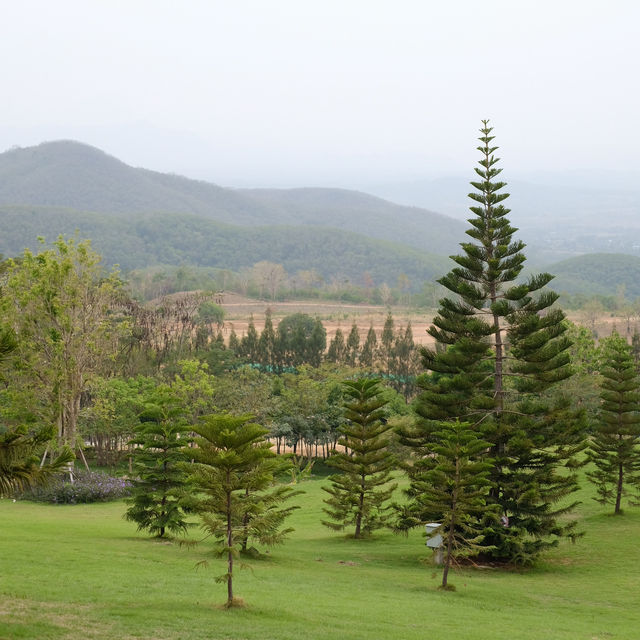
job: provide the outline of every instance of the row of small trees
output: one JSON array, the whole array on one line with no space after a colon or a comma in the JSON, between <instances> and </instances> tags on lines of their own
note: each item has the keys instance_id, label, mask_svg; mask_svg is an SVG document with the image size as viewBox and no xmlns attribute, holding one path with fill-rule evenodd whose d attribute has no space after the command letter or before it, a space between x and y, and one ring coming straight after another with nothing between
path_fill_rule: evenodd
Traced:
<instances>
[{"instance_id":1,"label":"row of small trees","mask_svg":"<svg viewBox=\"0 0 640 640\"><path fill-rule=\"evenodd\" d=\"M358 327L354 322L346 337L339 327L327 346L326 331L320 319L301 313L292 314L282 319L274 331L271 310L267 308L263 331L258 333L252 316L249 322L247 333L239 338L232 329L229 339L228 347L242 359L261 365L269 371L281 372L306 364L317 367L324 361L351 367L357 367L385 375L394 387L404 392L408 398L415 389L414 379L418 371L418 353L413 338L411 323L397 329L391 311L387 316L379 341L374 327L370 327L363 342Z\"/></svg>"}]
</instances>

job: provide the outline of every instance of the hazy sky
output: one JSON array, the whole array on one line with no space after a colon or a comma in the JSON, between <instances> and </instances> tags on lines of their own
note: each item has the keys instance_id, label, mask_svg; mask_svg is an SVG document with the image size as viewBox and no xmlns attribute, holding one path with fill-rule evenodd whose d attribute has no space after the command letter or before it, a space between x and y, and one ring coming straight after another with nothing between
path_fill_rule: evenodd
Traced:
<instances>
[{"instance_id":1,"label":"hazy sky","mask_svg":"<svg viewBox=\"0 0 640 640\"><path fill-rule=\"evenodd\" d=\"M640 2L633 0L442 1L308 0L215 1L109 0L23 0L3 3L0 48L3 91L0 150L61 138L74 138L99 147L130 164L209 179L224 185L342 185L421 178L470 170L476 160L475 135L481 118L492 118L506 171L513 175L542 170L599 169L640 171L640 73Z\"/></svg>"}]
</instances>

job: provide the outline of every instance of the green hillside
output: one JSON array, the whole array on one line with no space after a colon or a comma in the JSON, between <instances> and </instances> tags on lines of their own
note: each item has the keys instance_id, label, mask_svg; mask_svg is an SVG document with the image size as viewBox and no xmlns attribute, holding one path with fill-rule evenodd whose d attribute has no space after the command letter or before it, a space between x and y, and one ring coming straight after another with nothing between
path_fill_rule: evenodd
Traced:
<instances>
[{"instance_id":1,"label":"green hillside","mask_svg":"<svg viewBox=\"0 0 640 640\"><path fill-rule=\"evenodd\" d=\"M614 295L619 285L624 285L627 298L635 298L640 296L640 257L630 255L613 253L596 253L583 255L558 262L549 266L545 269L556 276L550 286L558 292L609 295Z\"/></svg>"},{"instance_id":2,"label":"green hillside","mask_svg":"<svg viewBox=\"0 0 640 640\"><path fill-rule=\"evenodd\" d=\"M156 213L189 214L224 223L247 226L263 225L322 226L360 233L370 237L405 243L418 249L433 253L448 254L454 252L463 237L465 225L459 221L422 209L397 205L363 193L337 189L253 190L224 188L211 183L131 167L97 149L77 142L58 141L27 148L15 148L0 155L0 205L16 206L61 207L81 211L90 211L116 216L138 213Z\"/></svg>"},{"instance_id":3,"label":"green hillside","mask_svg":"<svg viewBox=\"0 0 640 640\"><path fill-rule=\"evenodd\" d=\"M0 253L7 255L19 254L25 247L36 248L38 235L51 242L59 234L73 234L77 229L81 237L91 238L94 248L103 255L106 264L119 264L123 271L159 264L217 267L235 270L266 260L282 264L289 273L305 269L315 269L327 279L335 276L360 282L365 271L369 272L377 285L383 282L393 284L402 272L408 276L414 288L445 273L448 267L447 258L427 254L405 246L352 233L323 227L281 226L244 227L229 225L190 215L166 214L142 214L114 217L96 213L77 212L69 209L29 207L0 207L0 223L5 231L0 237Z\"/></svg>"}]
</instances>

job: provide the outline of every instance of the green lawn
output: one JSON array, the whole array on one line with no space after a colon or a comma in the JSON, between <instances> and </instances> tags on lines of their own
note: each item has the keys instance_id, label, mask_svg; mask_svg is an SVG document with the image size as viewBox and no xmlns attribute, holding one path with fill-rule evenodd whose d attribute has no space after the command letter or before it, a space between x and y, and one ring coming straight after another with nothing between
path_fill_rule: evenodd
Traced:
<instances>
[{"instance_id":1,"label":"green lawn","mask_svg":"<svg viewBox=\"0 0 640 640\"><path fill-rule=\"evenodd\" d=\"M307 493L297 499L301 507L290 520L296 530L286 544L273 550L268 558L251 562L252 568L239 572L234 583L236 594L247 602L246 608L227 611L216 606L225 601L226 587L213 579L224 570L216 559L208 569L193 569L208 549L206 543L194 549L147 539L122 519L123 502L82 506L48 506L0 499L0 638L37 639L202 639L354 639L576 640L635 639L640 637L638 598L640 591L640 508L616 519L590 499L589 489L584 490L578 516L587 536L573 545L566 543L546 555L538 567L528 571L464 570L451 576L457 592L438 592L440 571L419 561L428 554L418 531L407 538L384 533L369 541L355 541L332 533L320 524L323 480L312 480L301 485Z\"/></svg>"}]
</instances>

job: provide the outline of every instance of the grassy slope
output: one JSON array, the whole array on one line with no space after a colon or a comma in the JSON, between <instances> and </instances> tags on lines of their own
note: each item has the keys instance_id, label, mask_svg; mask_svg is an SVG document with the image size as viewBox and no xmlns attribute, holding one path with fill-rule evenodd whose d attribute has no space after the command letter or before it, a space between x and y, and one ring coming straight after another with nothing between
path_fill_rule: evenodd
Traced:
<instances>
[{"instance_id":1,"label":"grassy slope","mask_svg":"<svg viewBox=\"0 0 640 640\"><path fill-rule=\"evenodd\" d=\"M382 533L376 540L354 542L321 527L321 480L303 484L306 494L298 499L304 506L291 518L296 531L284 546L274 549L268 560L252 561L253 570L238 573L235 592L249 604L244 610L223 611L214 606L225 599L225 585L215 584L214 577L224 569L213 560L208 570L193 570L206 545L194 550L148 540L122 519L123 504L58 507L0 501L1 542L0 638L146 638L292 640L302 638L396 639L461 638L472 640L636 638L640 560L637 553L640 509L621 518L610 517L583 492L579 518L588 536L574 545L564 544L547 555L539 567L526 573L468 569L453 576L456 593L437 592L439 572L418 562L425 555L424 540L417 531L407 538Z\"/></svg>"}]
</instances>

